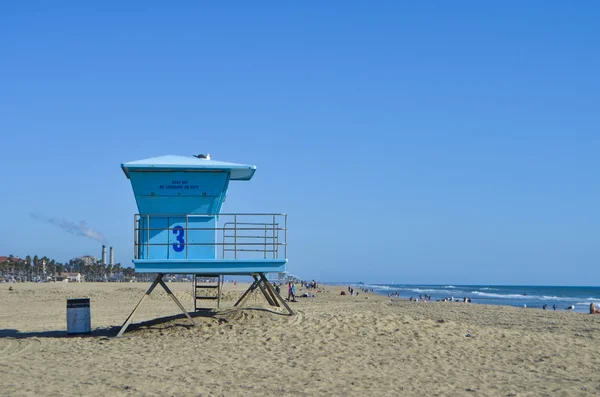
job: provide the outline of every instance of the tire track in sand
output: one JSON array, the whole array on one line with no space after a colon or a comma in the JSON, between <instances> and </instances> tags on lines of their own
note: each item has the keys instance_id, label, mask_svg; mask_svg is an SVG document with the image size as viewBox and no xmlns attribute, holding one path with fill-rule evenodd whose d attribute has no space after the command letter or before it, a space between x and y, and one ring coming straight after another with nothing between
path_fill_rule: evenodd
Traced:
<instances>
[{"instance_id":1,"label":"tire track in sand","mask_svg":"<svg viewBox=\"0 0 600 397\"><path fill-rule=\"evenodd\" d=\"M4 339L0 339L0 363L5 360L21 356L37 350L41 347L41 340L34 338L6 338Z\"/></svg>"}]
</instances>

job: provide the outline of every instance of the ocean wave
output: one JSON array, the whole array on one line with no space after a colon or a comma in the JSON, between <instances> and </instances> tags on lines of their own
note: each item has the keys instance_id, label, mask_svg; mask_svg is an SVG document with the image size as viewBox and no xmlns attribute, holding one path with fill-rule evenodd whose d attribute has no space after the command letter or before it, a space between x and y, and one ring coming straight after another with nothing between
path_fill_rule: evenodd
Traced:
<instances>
[{"instance_id":1,"label":"ocean wave","mask_svg":"<svg viewBox=\"0 0 600 397\"><path fill-rule=\"evenodd\" d=\"M366 285L367 288L371 288L375 289L386 290L396 289L398 288L393 288L389 286L383 285Z\"/></svg>"},{"instance_id":2,"label":"ocean wave","mask_svg":"<svg viewBox=\"0 0 600 397\"><path fill-rule=\"evenodd\" d=\"M533 295L510 294L504 294L490 293L478 291L476 290L477 291L472 291L471 294L483 297L493 298L510 299L538 299L541 297Z\"/></svg>"},{"instance_id":3,"label":"ocean wave","mask_svg":"<svg viewBox=\"0 0 600 397\"><path fill-rule=\"evenodd\" d=\"M547 300L568 300L568 298L564 298L555 296L542 296L542 299Z\"/></svg>"},{"instance_id":4,"label":"ocean wave","mask_svg":"<svg viewBox=\"0 0 600 397\"><path fill-rule=\"evenodd\" d=\"M592 302L600 301L600 298L596 298L590 297L591 298L573 297L568 297L548 296L542 296L542 300L564 301L568 302L572 302L579 301L582 299L586 299L586 300L588 304Z\"/></svg>"},{"instance_id":5,"label":"ocean wave","mask_svg":"<svg viewBox=\"0 0 600 397\"><path fill-rule=\"evenodd\" d=\"M448 288L455 289L458 287L450 285L445 285L447 286L443 286L443 288Z\"/></svg>"},{"instance_id":6,"label":"ocean wave","mask_svg":"<svg viewBox=\"0 0 600 397\"><path fill-rule=\"evenodd\" d=\"M415 293L424 294L422 293L431 294L439 294L444 295L448 294L450 295L459 293L463 293L459 290L455 289L452 290L446 289L422 288L418 287L396 286L392 287L385 285L365 285L366 288L372 288L376 290L383 291L398 291L406 293ZM456 286L452 288L457 288Z\"/></svg>"},{"instance_id":7,"label":"ocean wave","mask_svg":"<svg viewBox=\"0 0 600 397\"><path fill-rule=\"evenodd\" d=\"M567 297L549 296L542 296L541 299L542 300L562 301L576 301L581 299L583 298L571 297Z\"/></svg>"},{"instance_id":8,"label":"ocean wave","mask_svg":"<svg viewBox=\"0 0 600 397\"><path fill-rule=\"evenodd\" d=\"M457 290L432 289L424 288L406 288L405 291L410 291L420 293L424 293L445 294L456 294L461 292Z\"/></svg>"},{"instance_id":9,"label":"ocean wave","mask_svg":"<svg viewBox=\"0 0 600 397\"><path fill-rule=\"evenodd\" d=\"M561 301L576 301L581 299L582 298L566 297L548 296L542 296L541 300Z\"/></svg>"},{"instance_id":10,"label":"ocean wave","mask_svg":"<svg viewBox=\"0 0 600 397\"><path fill-rule=\"evenodd\" d=\"M580 301L585 298L577 297L570 297L548 296L529 295L515 294L502 294L486 292L476 290L471 292L471 294L484 298L497 299L515 299L532 300L556 302L575 302ZM592 301L600 301L600 299L596 298L588 298L588 303Z\"/></svg>"}]
</instances>

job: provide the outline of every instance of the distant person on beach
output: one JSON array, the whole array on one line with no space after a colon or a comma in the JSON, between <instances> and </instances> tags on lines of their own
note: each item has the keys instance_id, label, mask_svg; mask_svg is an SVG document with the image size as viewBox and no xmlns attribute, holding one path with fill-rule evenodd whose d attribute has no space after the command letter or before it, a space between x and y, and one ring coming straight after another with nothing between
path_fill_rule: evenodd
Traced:
<instances>
[{"instance_id":1,"label":"distant person on beach","mask_svg":"<svg viewBox=\"0 0 600 397\"><path fill-rule=\"evenodd\" d=\"M553 310L556 310L556 306L557 305L553 304Z\"/></svg>"},{"instance_id":2,"label":"distant person on beach","mask_svg":"<svg viewBox=\"0 0 600 397\"><path fill-rule=\"evenodd\" d=\"M600 314L600 308L596 308L594 303L591 303L590 306L590 314Z\"/></svg>"},{"instance_id":3,"label":"distant person on beach","mask_svg":"<svg viewBox=\"0 0 600 397\"><path fill-rule=\"evenodd\" d=\"M291 281L290 280L288 287L288 301L293 302L295 302L296 301L295 296L295 289L296 291L295 284Z\"/></svg>"}]
</instances>

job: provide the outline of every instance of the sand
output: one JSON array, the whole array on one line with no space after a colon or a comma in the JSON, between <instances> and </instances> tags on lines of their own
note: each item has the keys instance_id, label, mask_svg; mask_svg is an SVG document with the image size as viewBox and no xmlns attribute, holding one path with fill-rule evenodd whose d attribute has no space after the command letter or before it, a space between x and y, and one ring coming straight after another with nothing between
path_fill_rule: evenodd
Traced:
<instances>
[{"instance_id":1,"label":"sand","mask_svg":"<svg viewBox=\"0 0 600 397\"><path fill-rule=\"evenodd\" d=\"M457 303L393 301L386 297L362 293L355 297L339 295L340 287L326 287L314 298L301 298L299 303L292 303L297 316L287 316L268 310L261 296L250 297L243 310L231 309L234 301L247 285L226 284L226 296L221 309L215 315L195 317L199 326L191 327L184 317L170 317L178 314L178 309L167 295L157 290L136 315L134 323L162 316L162 320L134 327L121 338L114 338L116 331L148 287L147 283L12 284L14 291L8 291L9 284L0 284L0 396L60 396L89 395L116 396L247 396L587 396L600 394L600 315ZM92 336L75 337L66 335L66 298L91 297ZM193 307L190 283L168 283L189 310Z\"/></svg>"}]
</instances>

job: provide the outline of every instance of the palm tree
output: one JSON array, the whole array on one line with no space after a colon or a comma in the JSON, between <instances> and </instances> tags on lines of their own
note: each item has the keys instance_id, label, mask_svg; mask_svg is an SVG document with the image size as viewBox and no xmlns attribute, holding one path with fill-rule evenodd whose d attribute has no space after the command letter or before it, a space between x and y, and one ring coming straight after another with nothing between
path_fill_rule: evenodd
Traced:
<instances>
[{"instance_id":1,"label":"palm tree","mask_svg":"<svg viewBox=\"0 0 600 397\"><path fill-rule=\"evenodd\" d=\"M13 277L14 277L15 273L15 262L14 257L13 255L9 255L8 258L6 265L6 269L9 275Z\"/></svg>"},{"instance_id":2,"label":"palm tree","mask_svg":"<svg viewBox=\"0 0 600 397\"><path fill-rule=\"evenodd\" d=\"M135 272L134 268L128 267L123 269L123 272L126 279L131 279L135 276Z\"/></svg>"},{"instance_id":3,"label":"palm tree","mask_svg":"<svg viewBox=\"0 0 600 397\"><path fill-rule=\"evenodd\" d=\"M0 262L0 275L4 276L4 275L8 273L8 265L7 261L2 261L4 262Z\"/></svg>"},{"instance_id":4,"label":"palm tree","mask_svg":"<svg viewBox=\"0 0 600 397\"><path fill-rule=\"evenodd\" d=\"M9 255L5 267L8 274L14 277L14 257L13 255Z\"/></svg>"},{"instance_id":5,"label":"palm tree","mask_svg":"<svg viewBox=\"0 0 600 397\"><path fill-rule=\"evenodd\" d=\"M117 279L122 279L122 271L121 264L119 263L117 263L113 265L113 273Z\"/></svg>"},{"instance_id":6,"label":"palm tree","mask_svg":"<svg viewBox=\"0 0 600 397\"><path fill-rule=\"evenodd\" d=\"M48 272L52 278L53 279L55 280L56 272L56 263L54 259L52 259L49 261L48 268Z\"/></svg>"},{"instance_id":7,"label":"palm tree","mask_svg":"<svg viewBox=\"0 0 600 397\"><path fill-rule=\"evenodd\" d=\"M24 277L29 279L30 281L31 279L30 274L31 268L31 260L32 260L30 255L27 255L25 261L23 268L23 273Z\"/></svg>"},{"instance_id":8,"label":"palm tree","mask_svg":"<svg viewBox=\"0 0 600 397\"><path fill-rule=\"evenodd\" d=\"M33 259L32 276L32 282L33 280L33 276L34 274L38 274L39 275L38 267L39 265L39 259L37 255L34 255Z\"/></svg>"},{"instance_id":9,"label":"palm tree","mask_svg":"<svg viewBox=\"0 0 600 397\"><path fill-rule=\"evenodd\" d=\"M48 274L50 259L45 256L44 255L41 259L40 268L41 278L44 282L47 281L47 272Z\"/></svg>"},{"instance_id":10,"label":"palm tree","mask_svg":"<svg viewBox=\"0 0 600 397\"><path fill-rule=\"evenodd\" d=\"M69 260L67 264L65 264L65 271L68 272L74 272L73 267L73 259Z\"/></svg>"}]
</instances>

